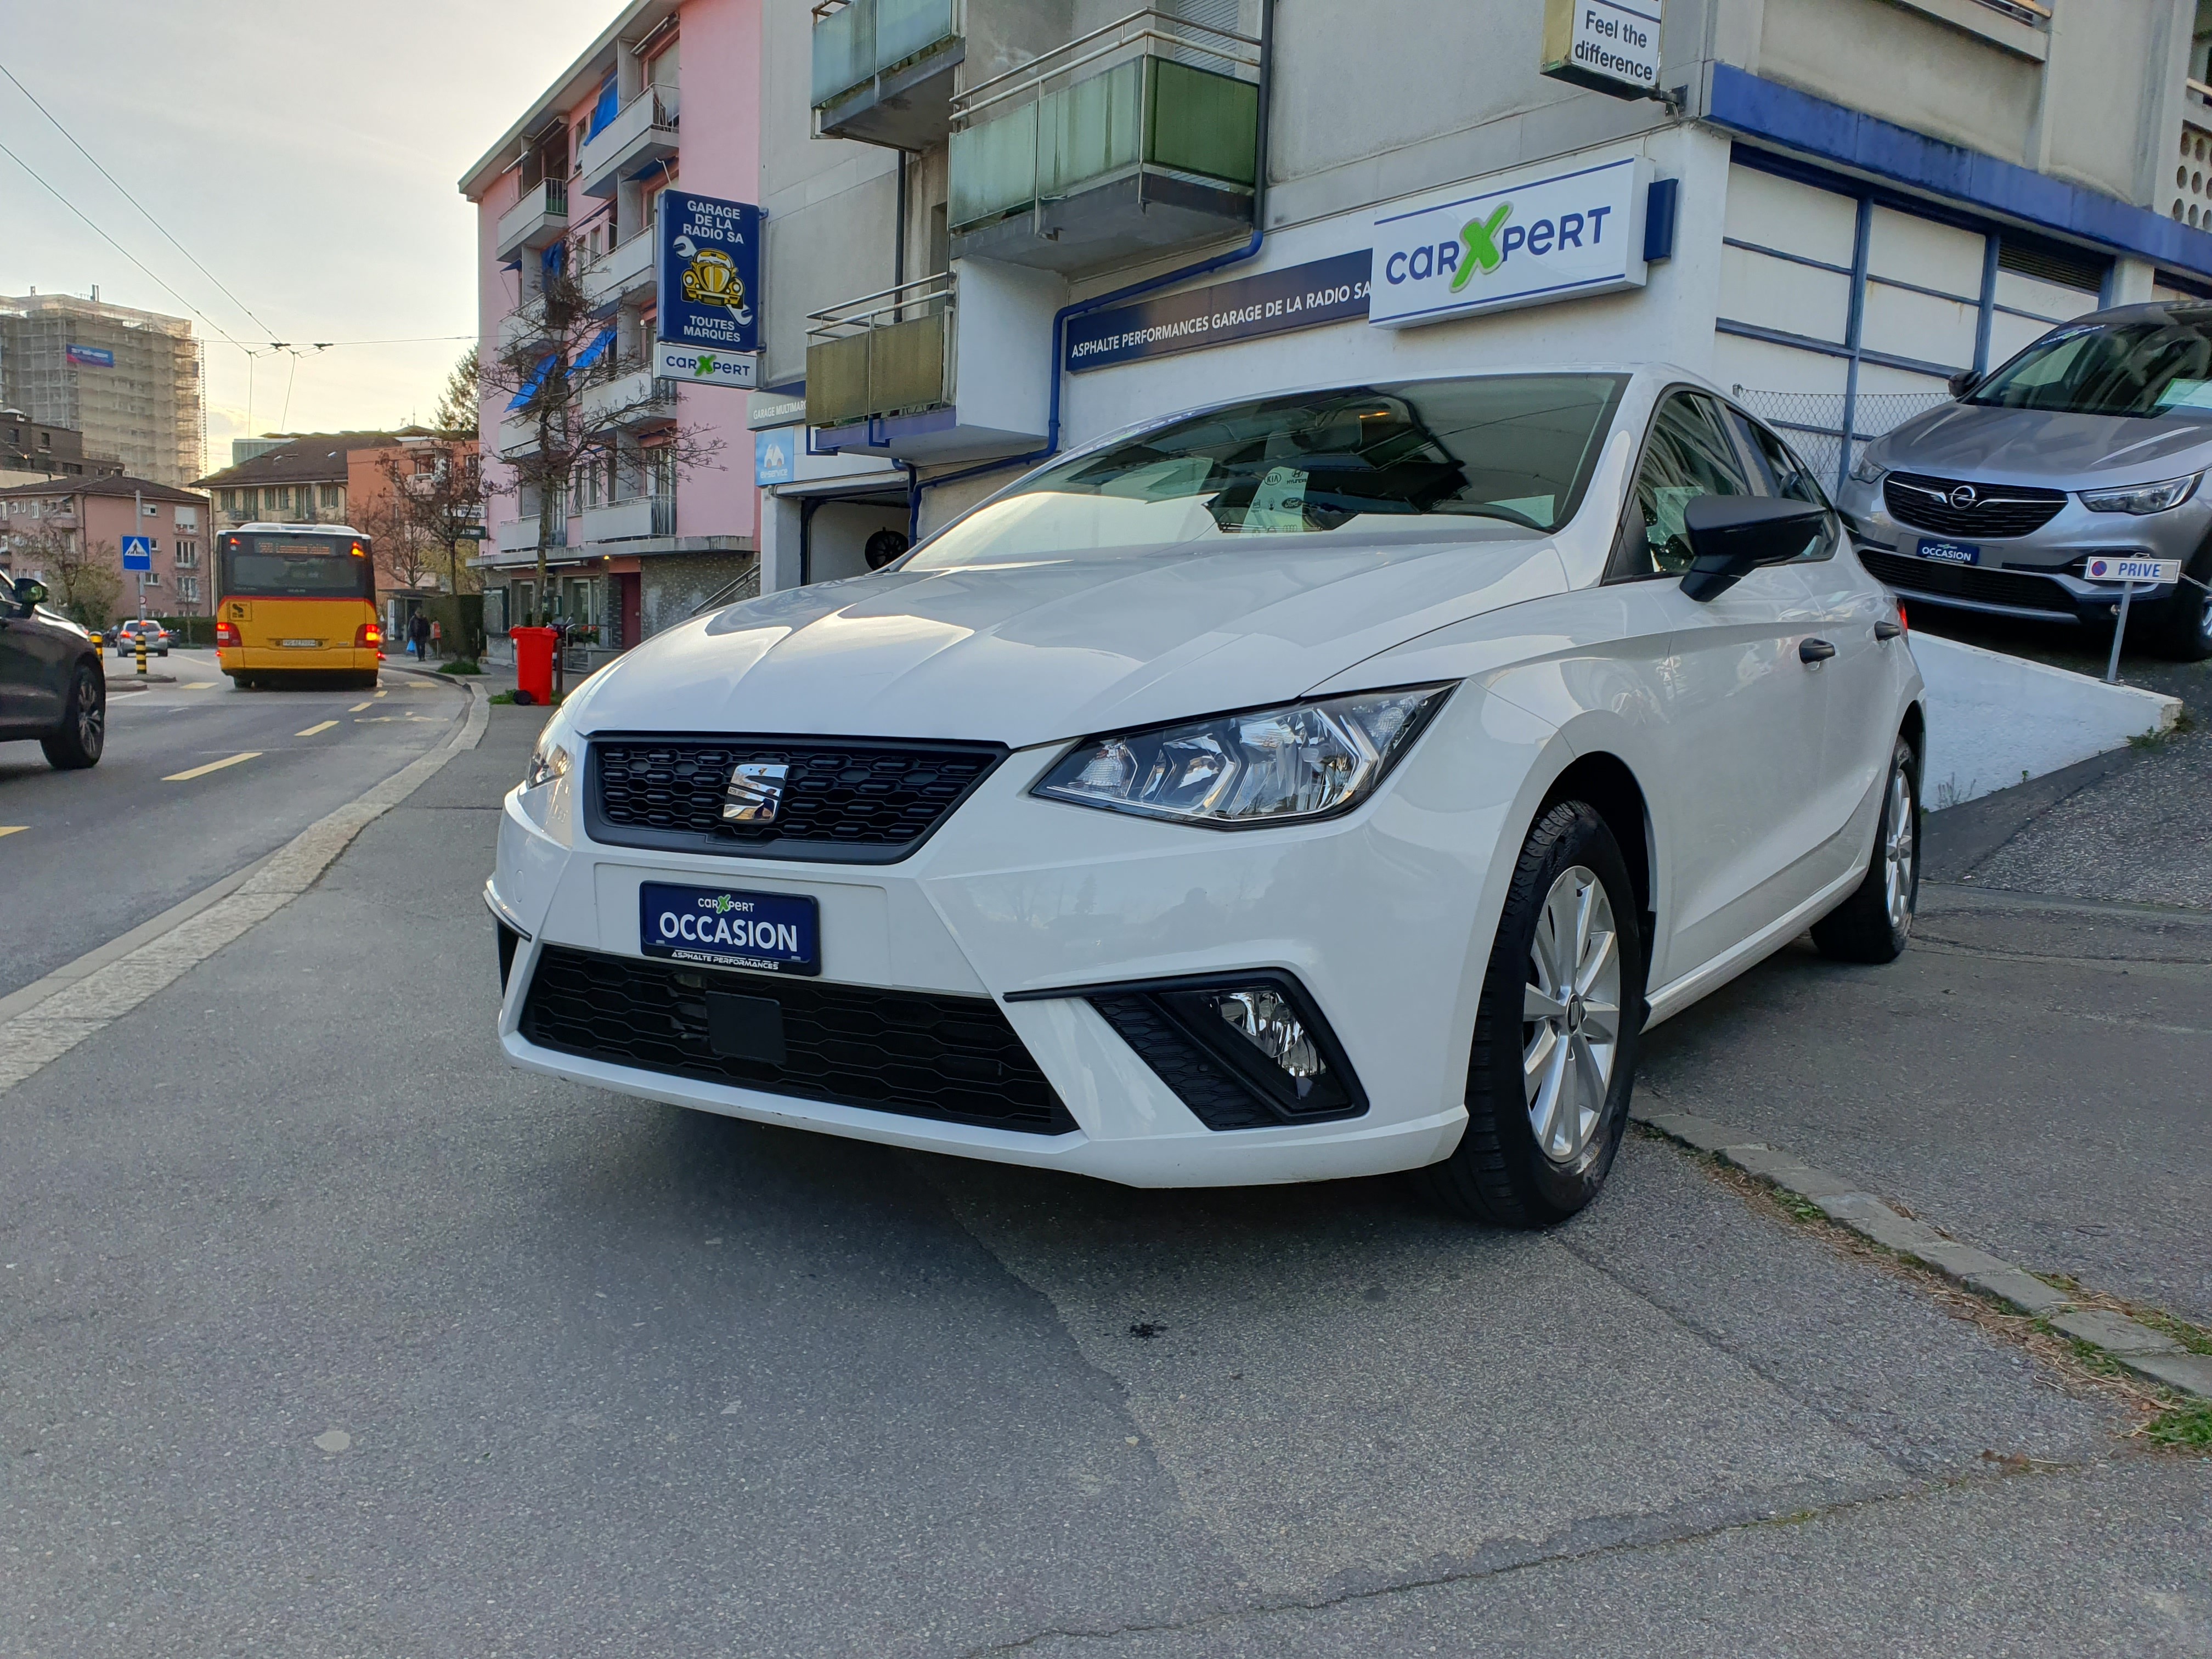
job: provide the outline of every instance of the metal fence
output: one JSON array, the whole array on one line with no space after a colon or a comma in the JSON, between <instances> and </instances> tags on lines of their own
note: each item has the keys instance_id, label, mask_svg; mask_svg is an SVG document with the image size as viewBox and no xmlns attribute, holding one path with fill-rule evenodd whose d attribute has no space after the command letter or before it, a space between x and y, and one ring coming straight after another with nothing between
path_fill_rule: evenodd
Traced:
<instances>
[{"instance_id":1,"label":"metal fence","mask_svg":"<svg viewBox=\"0 0 2212 1659\"><path fill-rule=\"evenodd\" d=\"M1738 385L1731 389L1741 406L1778 430L1825 484L1836 487L1859 447L1917 415L1951 401L1948 392L1859 394L1851 403L1852 441L1849 456L1844 451L1846 395L1759 390Z\"/></svg>"}]
</instances>

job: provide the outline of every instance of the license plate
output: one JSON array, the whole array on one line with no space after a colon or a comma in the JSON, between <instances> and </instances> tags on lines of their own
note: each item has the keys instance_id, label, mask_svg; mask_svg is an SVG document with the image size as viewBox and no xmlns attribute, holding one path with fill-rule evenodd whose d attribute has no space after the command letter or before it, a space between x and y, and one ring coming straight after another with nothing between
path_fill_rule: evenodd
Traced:
<instances>
[{"instance_id":1,"label":"license plate","mask_svg":"<svg viewBox=\"0 0 2212 1659\"><path fill-rule=\"evenodd\" d=\"M646 956L761 971L815 976L820 973L818 904L812 896L644 883L640 889L641 949Z\"/></svg>"},{"instance_id":2,"label":"license plate","mask_svg":"<svg viewBox=\"0 0 2212 1659\"><path fill-rule=\"evenodd\" d=\"M1917 556L1924 560L1957 565L1978 565L1982 551L1977 544L1923 538L1917 544Z\"/></svg>"},{"instance_id":3,"label":"license plate","mask_svg":"<svg viewBox=\"0 0 2212 1659\"><path fill-rule=\"evenodd\" d=\"M276 642L282 647L319 648L323 644L319 639L282 639Z\"/></svg>"}]
</instances>

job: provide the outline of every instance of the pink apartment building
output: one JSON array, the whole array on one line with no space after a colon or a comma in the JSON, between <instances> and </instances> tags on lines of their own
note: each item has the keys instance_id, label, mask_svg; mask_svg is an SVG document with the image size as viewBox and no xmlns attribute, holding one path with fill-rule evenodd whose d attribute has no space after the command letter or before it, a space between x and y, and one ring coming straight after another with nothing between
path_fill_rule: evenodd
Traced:
<instances>
[{"instance_id":1,"label":"pink apartment building","mask_svg":"<svg viewBox=\"0 0 2212 1659\"><path fill-rule=\"evenodd\" d=\"M535 592L539 501L513 487L514 473L500 461L535 441L526 422L507 421L506 398L489 398L480 414L484 475L495 488L483 556L488 634L536 612L596 626L603 648L621 649L757 580L757 499L744 392L723 387L650 386L655 303L654 225L659 192L672 186L736 201L757 200L763 0L632 0L586 52L519 118L461 181L461 191L477 208L481 354L489 362L528 325L526 310L549 259L573 258L609 331L608 348L640 378L639 394L607 397L623 413L603 464L580 475L566 501L565 527L547 549L549 593ZM720 449L712 459L673 477L666 442L676 428Z\"/></svg>"},{"instance_id":2,"label":"pink apartment building","mask_svg":"<svg viewBox=\"0 0 2212 1659\"><path fill-rule=\"evenodd\" d=\"M40 577L53 590L53 604L61 603L61 584L52 576L52 550L58 545L104 559L123 578L118 615L137 615L140 578L120 568L123 538L139 533L153 538L152 569L147 574L144 594L147 615L208 615L210 598L211 511L208 496L150 481L118 475L97 477L66 477L0 489L0 573Z\"/></svg>"}]
</instances>

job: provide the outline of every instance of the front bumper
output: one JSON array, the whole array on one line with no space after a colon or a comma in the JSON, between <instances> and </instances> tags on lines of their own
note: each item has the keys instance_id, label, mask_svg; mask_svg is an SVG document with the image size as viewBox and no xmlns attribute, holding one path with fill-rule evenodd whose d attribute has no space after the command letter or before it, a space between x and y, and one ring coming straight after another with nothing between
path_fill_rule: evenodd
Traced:
<instances>
[{"instance_id":1,"label":"front bumper","mask_svg":"<svg viewBox=\"0 0 2212 1659\"><path fill-rule=\"evenodd\" d=\"M1026 793L1059 748L1014 753L915 852L892 866L807 864L601 846L584 840L576 792L585 769L505 801L490 902L512 952L500 1029L504 1051L516 1065L663 1102L914 1148L1078 1172L1137 1186L1244 1185L1370 1175L1425 1165L1449 1154L1465 1125L1463 1098L1475 1000L1503 890L1495 854L1544 733L1530 730L1510 744L1481 731L1474 698L1454 698L1378 796L1346 819L1229 834L1035 799ZM735 1086L538 1047L520 1029L533 974L545 951L558 947L640 958L638 887L647 879L813 896L819 905L823 981L991 1000L1054 1088L1075 1127L1055 1135L947 1121ZM1077 988L1254 971L1284 970L1311 996L1364 1091L1365 1109L1356 1116L1221 1131L1207 1127Z\"/></svg>"}]
</instances>

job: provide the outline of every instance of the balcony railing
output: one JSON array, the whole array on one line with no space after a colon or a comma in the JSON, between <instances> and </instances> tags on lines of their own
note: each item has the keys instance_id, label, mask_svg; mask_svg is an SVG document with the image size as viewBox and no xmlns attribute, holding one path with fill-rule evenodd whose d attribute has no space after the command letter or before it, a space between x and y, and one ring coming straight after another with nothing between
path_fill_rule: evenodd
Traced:
<instances>
[{"instance_id":1,"label":"balcony railing","mask_svg":"<svg viewBox=\"0 0 2212 1659\"><path fill-rule=\"evenodd\" d=\"M517 258L525 251L541 249L560 240L567 232L568 209L568 180L562 179L548 179L522 192L520 201L500 217L496 234L496 256L503 261Z\"/></svg>"},{"instance_id":2,"label":"balcony railing","mask_svg":"<svg viewBox=\"0 0 2212 1659\"><path fill-rule=\"evenodd\" d=\"M585 430L624 429L659 424L675 417L676 381L655 377L649 364L637 364L617 376L586 386L577 398L578 414Z\"/></svg>"},{"instance_id":3,"label":"balcony railing","mask_svg":"<svg viewBox=\"0 0 2212 1659\"><path fill-rule=\"evenodd\" d=\"M678 154L679 95L674 86L654 86L648 88L616 113L607 124L585 139L577 154L578 181L582 193L597 198L612 197L620 183Z\"/></svg>"},{"instance_id":4,"label":"balcony railing","mask_svg":"<svg viewBox=\"0 0 2212 1659\"><path fill-rule=\"evenodd\" d=\"M672 536L675 532L675 499L672 495L640 495L586 508L580 516L580 539L586 544Z\"/></svg>"},{"instance_id":5,"label":"balcony railing","mask_svg":"<svg viewBox=\"0 0 2212 1659\"><path fill-rule=\"evenodd\" d=\"M953 102L948 225L956 234L969 234L1026 212L1040 240L1060 241L1065 231L1043 223L1048 207L1109 185L1133 180L1128 207L1139 216L1156 200L1196 215L1195 221L1103 228L1103 259L1193 236L1218 236L1240 219L1247 223L1256 173L1258 42L1245 36L1149 9L1132 14L1016 70L971 87ZM1081 226L1066 251L988 249L994 256L1064 270L1081 268L1092 226Z\"/></svg>"},{"instance_id":6,"label":"balcony railing","mask_svg":"<svg viewBox=\"0 0 2212 1659\"><path fill-rule=\"evenodd\" d=\"M649 293L653 284L655 236L649 230L633 235L602 254L584 269L581 278L587 305L595 315L614 310L624 299Z\"/></svg>"},{"instance_id":7,"label":"balcony railing","mask_svg":"<svg viewBox=\"0 0 2212 1659\"><path fill-rule=\"evenodd\" d=\"M957 289L950 273L940 273L810 315L806 371L807 422L815 426L839 426L875 417L915 413L952 404Z\"/></svg>"},{"instance_id":8,"label":"balcony railing","mask_svg":"<svg viewBox=\"0 0 2212 1659\"><path fill-rule=\"evenodd\" d=\"M811 102L817 113L820 134L920 148L944 136L951 89L951 71L963 55L963 0L824 0L813 9Z\"/></svg>"}]
</instances>

